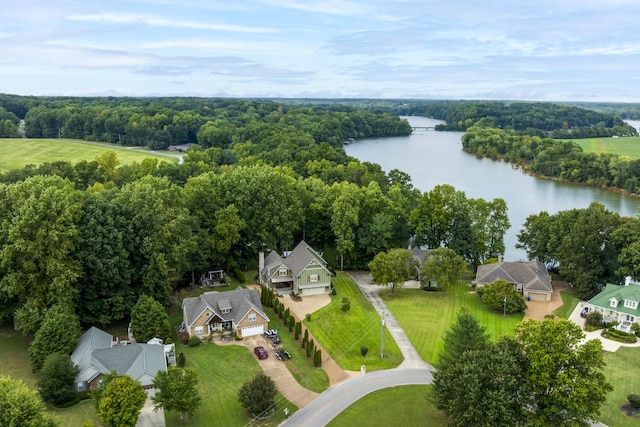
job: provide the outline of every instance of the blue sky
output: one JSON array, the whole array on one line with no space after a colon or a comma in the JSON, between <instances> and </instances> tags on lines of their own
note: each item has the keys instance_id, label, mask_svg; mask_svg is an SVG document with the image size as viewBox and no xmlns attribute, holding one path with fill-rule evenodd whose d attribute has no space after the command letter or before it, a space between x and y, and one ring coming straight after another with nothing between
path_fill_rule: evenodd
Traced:
<instances>
[{"instance_id":1,"label":"blue sky","mask_svg":"<svg viewBox=\"0 0 640 427\"><path fill-rule=\"evenodd\" d=\"M0 27L0 92L27 95L208 96L249 97L509 99L563 101L595 101L640 102L640 0L346 0L175 0L27 0L20 2L3 2L3 21Z\"/></svg>"}]
</instances>

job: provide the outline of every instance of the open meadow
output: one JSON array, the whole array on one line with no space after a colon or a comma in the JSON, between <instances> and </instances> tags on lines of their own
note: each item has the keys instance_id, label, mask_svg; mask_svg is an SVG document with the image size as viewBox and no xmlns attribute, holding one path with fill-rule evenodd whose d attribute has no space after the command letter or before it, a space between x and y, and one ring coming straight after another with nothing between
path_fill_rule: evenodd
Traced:
<instances>
[{"instance_id":1,"label":"open meadow","mask_svg":"<svg viewBox=\"0 0 640 427\"><path fill-rule=\"evenodd\" d=\"M584 153L603 153L614 154L636 158L640 158L640 135L639 137L599 138L576 139L572 140L583 148Z\"/></svg>"},{"instance_id":2,"label":"open meadow","mask_svg":"<svg viewBox=\"0 0 640 427\"><path fill-rule=\"evenodd\" d=\"M75 164L81 160L92 161L106 151L111 150L117 152L117 157L121 164L126 164L136 162L140 163L146 158L152 157L162 161L173 163L178 161L177 155L166 152L154 152L142 147L127 147L103 143L94 143L80 140L62 139L33 139L11 138L0 138L0 173L15 169L20 169L28 165L38 165L45 162L62 161L67 161Z\"/></svg>"}]
</instances>

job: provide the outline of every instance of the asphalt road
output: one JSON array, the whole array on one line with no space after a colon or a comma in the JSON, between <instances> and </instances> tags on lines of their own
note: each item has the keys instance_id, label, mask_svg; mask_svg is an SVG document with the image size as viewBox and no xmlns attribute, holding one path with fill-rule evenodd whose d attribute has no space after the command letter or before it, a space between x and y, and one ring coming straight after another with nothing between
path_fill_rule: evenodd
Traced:
<instances>
[{"instance_id":1,"label":"asphalt road","mask_svg":"<svg viewBox=\"0 0 640 427\"><path fill-rule=\"evenodd\" d=\"M298 426L319 427L324 426L353 403L373 391L396 386L420 384L430 384L433 378L431 372L427 369L394 369L383 371L377 371L347 380L324 392L320 396L307 406L297 411L281 425L300 427Z\"/></svg>"}]
</instances>

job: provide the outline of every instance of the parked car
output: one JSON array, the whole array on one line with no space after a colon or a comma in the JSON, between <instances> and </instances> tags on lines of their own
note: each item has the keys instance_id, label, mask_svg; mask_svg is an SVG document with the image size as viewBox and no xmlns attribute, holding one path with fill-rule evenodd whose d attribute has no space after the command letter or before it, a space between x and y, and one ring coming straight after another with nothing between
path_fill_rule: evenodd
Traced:
<instances>
[{"instance_id":1,"label":"parked car","mask_svg":"<svg viewBox=\"0 0 640 427\"><path fill-rule=\"evenodd\" d=\"M275 329L270 329L266 331L265 330L264 334L267 338L271 338L279 336L278 335L278 331Z\"/></svg>"},{"instance_id":2,"label":"parked car","mask_svg":"<svg viewBox=\"0 0 640 427\"><path fill-rule=\"evenodd\" d=\"M291 354L287 351L282 348L280 348L275 353L278 360L287 360L291 359Z\"/></svg>"},{"instance_id":3,"label":"parked car","mask_svg":"<svg viewBox=\"0 0 640 427\"><path fill-rule=\"evenodd\" d=\"M258 346L254 348L254 352L258 358L259 359L264 359L268 358L268 353L266 349L262 346Z\"/></svg>"},{"instance_id":4,"label":"parked car","mask_svg":"<svg viewBox=\"0 0 640 427\"><path fill-rule=\"evenodd\" d=\"M281 343L281 341L279 337L277 336L273 338L272 339L272 343L273 345L277 345Z\"/></svg>"},{"instance_id":5,"label":"parked car","mask_svg":"<svg viewBox=\"0 0 640 427\"><path fill-rule=\"evenodd\" d=\"M584 307L580 314L580 315L582 318L586 318L589 313L589 311L588 307Z\"/></svg>"}]
</instances>

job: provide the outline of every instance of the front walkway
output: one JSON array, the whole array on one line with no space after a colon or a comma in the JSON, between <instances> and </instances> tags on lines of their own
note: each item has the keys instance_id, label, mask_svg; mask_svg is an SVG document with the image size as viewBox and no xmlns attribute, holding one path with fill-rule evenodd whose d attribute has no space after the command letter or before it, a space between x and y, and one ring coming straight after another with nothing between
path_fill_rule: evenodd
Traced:
<instances>
[{"instance_id":1,"label":"front walkway","mask_svg":"<svg viewBox=\"0 0 640 427\"><path fill-rule=\"evenodd\" d=\"M607 339L601 336L602 329L591 332L584 331L585 319L580 316L580 314L585 305L584 303L579 303L576 307L568 319L580 326L585 336L584 341L595 339L601 340L602 344L603 350L611 352L615 352L621 347L640 347L640 341L635 343L623 343Z\"/></svg>"}]
</instances>

